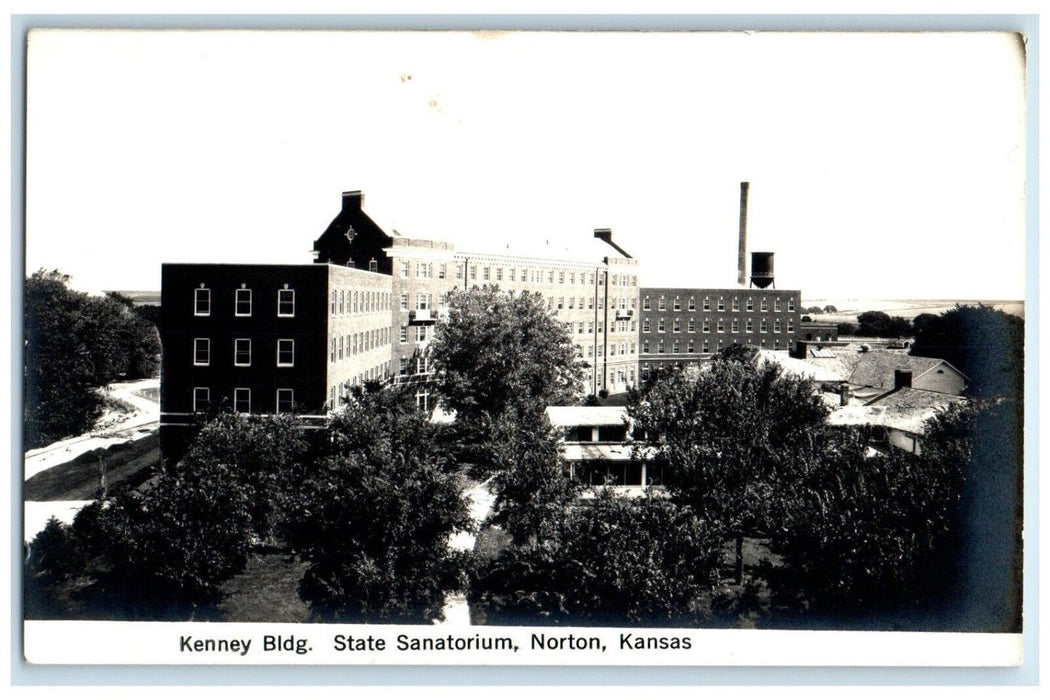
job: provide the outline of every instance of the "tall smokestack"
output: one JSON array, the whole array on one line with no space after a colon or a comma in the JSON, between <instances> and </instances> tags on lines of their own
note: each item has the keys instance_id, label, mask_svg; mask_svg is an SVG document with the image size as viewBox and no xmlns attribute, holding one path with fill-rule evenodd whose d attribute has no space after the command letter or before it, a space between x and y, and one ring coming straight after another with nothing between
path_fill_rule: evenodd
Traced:
<instances>
[{"instance_id":1,"label":"tall smokestack","mask_svg":"<svg viewBox=\"0 0 1050 700\"><path fill-rule=\"evenodd\" d=\"M738 285L744 285L746 280L746 258L747 214L747 210L749 186L749 182L740 182L739 237L738 260Z\"/></svg>"}]
</instances>

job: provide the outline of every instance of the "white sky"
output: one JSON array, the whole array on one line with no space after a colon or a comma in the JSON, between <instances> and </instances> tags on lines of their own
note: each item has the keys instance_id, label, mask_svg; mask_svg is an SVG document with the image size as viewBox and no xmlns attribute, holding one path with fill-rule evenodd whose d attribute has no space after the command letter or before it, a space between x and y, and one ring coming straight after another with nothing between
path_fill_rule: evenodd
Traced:
<instances>
[{"instance_id":1,"label":"white sky","mask_svg":"<svg viewBox=\"0 0 1050 700\"><path fill-rule=\"evenodd\" d=\"M312 243L338 212L342 190L362 189L367 212L382 226L409 236L447 240L464 250L500 250L507 241L588 239L596 227L612 227L615 240L642 262L642 284L656 286L731 286L735 283L739 181L750 180L749 250L775 250L778 288L801 288L804 298L861 297L1021 299L1024 295L1024 54L1018 39L1002 34L487 33L137 32L46 31L31 35L28 63L26 268L59 268L84 289L159 289L162 261L309 263Z\"/></svg>"}]
</instances>

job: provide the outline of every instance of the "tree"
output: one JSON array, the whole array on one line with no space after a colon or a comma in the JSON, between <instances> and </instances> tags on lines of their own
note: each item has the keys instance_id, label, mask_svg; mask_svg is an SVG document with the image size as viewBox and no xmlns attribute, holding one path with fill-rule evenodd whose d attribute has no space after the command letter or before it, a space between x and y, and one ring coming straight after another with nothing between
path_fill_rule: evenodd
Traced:
<instances>
[{"instance_id":1,"label":"tree","mask_svg":"<svg viewBox=\"0 0 1050 700\"><path fill-rule=\"evenodd\" d=\"M438 378L438 386L447 407L455 411L459 419L484 429L511 407L536 411L547 405L577 402L582 386L581 364L569 333L546 309L538 293L503 293L498 288L487 286L481 290L456 291L451 294L448 322L440 323L430 350Z\"/></svg>"},{"instance_id":2,"label":"tree","mask_svg":"<svg viewBox=\"0 0 1050 700\"><path fill-rule=\"evenodd\" d=\"M127 299L118 295L94 297L68 289L69 278L56 271L47 272L40 270L26 280L24 309L25 325L25 445L32 448L89 430L101 411L103 401L96 388L120 378L132 379L154 376L157 370L160 345L156 328L132 311Z\"/></svg>"},{"instance_id":3,"label":"tree","mask_svg":"<svg viewBox=\"0 0 1050 700\"><path fill-rule=\"evenodd\" d=\"M601 488L591 504L560 509L558 518L551 520L547 538L514 543L496 557L480 564L471 577L471 602L483 611L489 624L629 625L693 626L709 612L704 600L716 578L723 540L688 508L658 497L628 499Z\"/></svg>"},{"instance_id":4,"label":"tree","mask_svg":"<svg viewBox=\"0 0 1050 700\"><path fill-rule=\"evenodd\" d=\"M271 543L277 539L284 514L296 503L309 460L309 448L302 428L295 415L253 416L223 412L207 423L191 444L185 456L174 469L191 473L217 464L226 469L237 488L242 490L250 504L252 539Z\"/></svg>"},{"instance_id":5,"label":"tree","mask_svg":"<svg viewBox=\"0 0 1050 700\"><path fill-rule=\"evenodd\" d=\"M859 314L857 318L859 326L856 335L870 337L895 338L910 335L912 331L911 325L908 320L898 316L891 316L881 311L870 311Z\"/></svg>"},{"instance_id":6,"label":"tree","mask_svg":"<svg viewBox=\"0 0 1050 700\"><path fill-rule=\"evenodd\" d=\"M797 464L781 491L785 508L772 538L772 549L785 561L773 586L780 604L805 612L809 624L849 627L909 625L918 628L937 627L939 604L950 585L954 554L951 547L954 515L960 497L957 466L939 460L927 460L893 448L885 454L869 455L867 437L857 428L826 428L815 433L813 458Z\"/></svg>"},{"instance_id":7,"label":"tree","mask_svg":"<svg viewBox=\"0 0 1050 700\"><path fill-rule=\"evenodd\" d=\"M465 554L450 548L450 535L473 527L458 478L447 470L447 455L438 448L437 428L398 391L377 391L354 397L344 411L333 418L329 429L327 453L307 472L298 506L291 515L287 531L289 543L309 565L298 589L318 621L426 624L441 617L446 595L464 587Z\"/></svg>"},{"instance_id":8,"label":"tree","mask_svg":"<svg viewBox=\"0 0 1050 700\"><path fill-rule=\"evenodd\" d=\"M837 333L841 336L852 336L856 334L859 328L855 324L847 322L841 322L837 324Z\"/></svg>"},{"instance_id":9,"label":"tree","mask_svg":"<svg viewBox=\"0 0 1050 700\"><path fill-rule=\"evenodd\" d=\"M954 565L949 575L944 577L951 606L941 616L945 624L960 631L1021 632L1023 551L1023 455L1024 435L1021 402L1012 398L955 405L926 422L922 458L933 471L954 470L959 481L958 505L952 521Z\"/></svg>"},{"instance_id":10,"label":"tree","mask_svg":"<svg viewBox=\"0 0 1050 700\"><path fill-rule=\"evenodd\" d=\"M101 412L102 398L97 392L89 349L84 339L81 311L87 296L68 289L68 277L57 272L38 271L26 280L24 304L24 397L24 442L27 449L45 445L65 437L83 432L89 428Z\"/></svg>"},{"instance_id":11,"label":"tree","mask_svg":"<svg viewBox=\"0 0 1050 700\"><path fill-rule=\"evenodd\" d=\"M647 445L656 450L656 457L665 464L664 481L675 502L691 507L697 515L724 536L737 538L737 580L742 580L742 536L768 532L773 528L782 473L788 473L791 462L808 457L812 449L811 433L824 423L827 412L810 381L783 374L779 366L769 363L758 365L717 358L709 370L689 379L681 374L666 375L645 388L627 408L637 430L647 435Z\"/></svg>"},{"instance_id":12,"label":"tree","mask_svg":"<svg viewBox=\"0 0 1050 700\"><path fill-rule=\"evenodd\" d=\"M917 331L910 354L945 359L970 378L969 394L980 396L999 396L1017 398L1023 397L1024 335L1024 320L1020 318L986 306L958 306L939 316L925 315Z\"/></svg>"},{"instance_id":13,"label":"tree","mask_svg":"<svg viewBox=\"0 0 1050 700\"><path fill-rule=\"evenodd\" d=\"M833 305L827 305L823 307L823 312L829 314L833 314L838 313L837 307Z\"/></svg>"},{"instance_id":14,"label":"tree","mask_svg":"<svg viewBox=\"0 0 1050 700\"><path fill-rule=\"evenodd\" d=\"M557 437L545 414L528 412L519 417L506 414L499 420L493 433L489 463L494 475L489 487L496 495L490 522L503 528L518 542L541 541L552 535L551 529L578 497L581 486L569 475L569 470L560 455Z\"/></svg>"}]
</instances>

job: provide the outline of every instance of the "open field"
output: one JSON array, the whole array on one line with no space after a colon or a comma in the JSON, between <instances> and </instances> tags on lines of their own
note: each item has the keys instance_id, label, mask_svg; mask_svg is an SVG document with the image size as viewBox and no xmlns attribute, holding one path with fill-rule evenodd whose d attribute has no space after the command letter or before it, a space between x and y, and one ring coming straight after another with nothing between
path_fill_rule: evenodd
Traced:
<instances>
[{"instance_id":1,"label":"open field","mask_svg":"<svg viewBox=\"0 0 1050 700\"><path fill-rule=\"evenodd\" d=\"M801 303L803 311L810 306L834 306L838 312L827 314L812 314L813 320L833 323L846 322L855 323L858 314L868 311L881 311L893 316L898 316L911 320L920 314L926 313L939 315L960 305L976 306L980 304L1000 310L1006 313L1024 318L1024 300L1018 300L895 299L832 299L804 299Z\"/></svg>"}]
</instances>

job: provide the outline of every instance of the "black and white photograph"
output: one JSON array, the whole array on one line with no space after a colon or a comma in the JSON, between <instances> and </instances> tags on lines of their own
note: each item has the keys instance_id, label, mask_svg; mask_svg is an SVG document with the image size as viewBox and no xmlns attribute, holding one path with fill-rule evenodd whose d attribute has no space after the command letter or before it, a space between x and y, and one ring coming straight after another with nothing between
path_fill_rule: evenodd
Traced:
<instances>
[{"instance_id":1,"label":"black and white photograph","mask_svg":"<svg viewBox=\"0 0 1050 700\"><path fill-rule=\"evenodd\" d=\"M1026 281L1035 268L1026 255L1026 39L1014 32L564 31L269 31L32 29L26 46L25 197L22 387L24 654L30 664L269 664L656 665L765 664L1011 666L1023 662ZM90 641L113 622L112 645Z\"/></svg>"}]
</instances>

